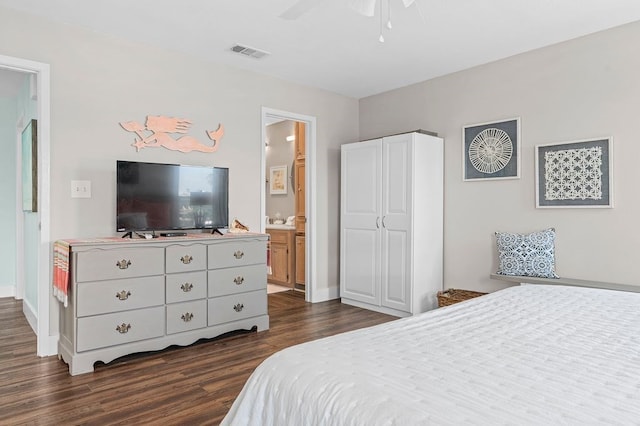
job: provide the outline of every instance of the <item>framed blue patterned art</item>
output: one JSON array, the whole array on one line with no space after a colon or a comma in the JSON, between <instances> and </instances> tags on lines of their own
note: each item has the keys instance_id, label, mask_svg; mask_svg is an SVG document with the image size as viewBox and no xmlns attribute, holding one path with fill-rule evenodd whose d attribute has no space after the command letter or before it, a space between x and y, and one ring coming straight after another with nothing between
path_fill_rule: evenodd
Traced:
<instances>
[{"instance_id":1,"label":"framed blue patterned art","mask_svg":"<svg viewBox=\"0 0 640 426\"><path fill-rule=\"evenodd\" d=\"M595 139L585 140L552 144L536 145L535 150L536 190L536 208L613 208L613 156L612 137Z\"/></svg>"},{"instance_id":2,"label":"framed blue patterned art","mask_svg":"<svg viewBox=\"0 0 640 426\"><path fill-rule=\"evenodd\" d=\"M505 119L507 120L463 126L463 181L506 179L518 179L520 175L520 118Z\"/></svg>"}]
</instances>

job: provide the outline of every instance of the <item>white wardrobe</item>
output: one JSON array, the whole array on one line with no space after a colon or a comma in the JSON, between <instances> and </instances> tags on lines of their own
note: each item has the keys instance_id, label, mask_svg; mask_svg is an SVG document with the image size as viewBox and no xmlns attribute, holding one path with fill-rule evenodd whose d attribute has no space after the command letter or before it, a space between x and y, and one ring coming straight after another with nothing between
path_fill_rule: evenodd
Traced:
<instances>
[{"instance_id":1,"label":"white wardrobe","mask_svg":"<svg viewBox=\"0 0 640 426\"><path fill-rule=\"evenodd\" d=\"M418 132L414 132L372 140L341 145L341 192L340 295L343 303L349 304L397 316L407 316L433 309L437 306L437 293L443 287L443 142L441 138Z\"/></svg>"}]
</instances>

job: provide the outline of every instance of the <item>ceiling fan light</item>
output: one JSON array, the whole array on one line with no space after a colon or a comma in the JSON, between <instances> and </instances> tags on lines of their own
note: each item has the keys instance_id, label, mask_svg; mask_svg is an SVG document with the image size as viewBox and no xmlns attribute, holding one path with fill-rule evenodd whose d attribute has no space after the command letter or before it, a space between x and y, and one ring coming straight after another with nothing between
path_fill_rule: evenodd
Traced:
<instances>
[{"instance_id":1,"label":"ceiling fan light","mask_svg":"<svg viewBox=\"0 0 640 426\"><path fill-rule=\"evenodd\" d=\"M380 27L380 32L379 39L378 39L380 43L384 43L383 28L383 23L382 4L383 0L380 0L380 24L379 29ZM390 0L387 0L387 4L388 2Z\"/></svg>"},{"instance_id":2,"label":"ceiling fan light","mask_svg":"<svg viewBox=\"0 0 640 426\"><path fill-rule=\"evenodd\" d=\"M387 16L388 18L386 26L390 31L392 28L391 17L391 13L390 0L387 0ZM382 0L381 1L381 8L382 10ZM382 15L382 11L381 10L381 15Z\"/></svg>"}]
</instances>

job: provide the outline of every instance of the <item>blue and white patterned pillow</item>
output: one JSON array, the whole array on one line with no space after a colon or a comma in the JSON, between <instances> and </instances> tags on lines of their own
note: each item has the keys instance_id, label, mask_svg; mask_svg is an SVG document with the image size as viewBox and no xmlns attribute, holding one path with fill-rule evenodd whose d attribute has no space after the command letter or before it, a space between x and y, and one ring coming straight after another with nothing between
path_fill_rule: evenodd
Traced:
<instances>
[{"instance_id":1,"label":"blue and white patterned pillow","mask_svg":"<svg viewBox=\"0 0 640 426\"><path fill-rule=\"evenodd\" d=\"M554 256L555 246L555 230L551 228L539 232L535 232L528 234L516 234L512 233L496 232L496 238L499 260L499 264L497 274L505 275L539 277L546 278L559 278L555 272L555 260Z\"/></svg>"}]
</instances>

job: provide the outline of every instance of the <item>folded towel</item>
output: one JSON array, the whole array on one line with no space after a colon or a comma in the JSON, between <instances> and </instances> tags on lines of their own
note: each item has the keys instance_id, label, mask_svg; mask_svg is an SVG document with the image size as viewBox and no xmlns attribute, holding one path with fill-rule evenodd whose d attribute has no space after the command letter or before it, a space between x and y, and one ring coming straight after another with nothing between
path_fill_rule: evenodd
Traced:
<instances>
[{"instance_id":1,"label":"folded towel","mask_svg":"<svg viewBox=\"0 0 640 426\"><path fill-rule=\"evenodd\" d=\"M54 241L53 266L53 294L66 308L68 305L68 299L69 281L70 277L69 272L69 265L70 245L68 241L62 240Z\"/></svg>"}]
</instances>

